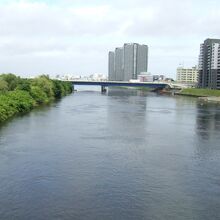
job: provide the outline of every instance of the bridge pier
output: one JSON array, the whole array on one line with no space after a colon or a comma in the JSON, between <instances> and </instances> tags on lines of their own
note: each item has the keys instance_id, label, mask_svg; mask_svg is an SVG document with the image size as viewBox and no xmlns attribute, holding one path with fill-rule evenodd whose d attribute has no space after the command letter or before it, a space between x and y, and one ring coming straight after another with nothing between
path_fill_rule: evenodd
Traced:
<instances>
[{"instance_id":1,"label":"bridge pier","mask_svg":"<svg viewBox=\"0 0 220 220\"><path fill-rule=\"evenodd\" d=\"M107 90L105 86L101 86L101 91L102 93L106 93Z\"/></svg>"}]
</instances>

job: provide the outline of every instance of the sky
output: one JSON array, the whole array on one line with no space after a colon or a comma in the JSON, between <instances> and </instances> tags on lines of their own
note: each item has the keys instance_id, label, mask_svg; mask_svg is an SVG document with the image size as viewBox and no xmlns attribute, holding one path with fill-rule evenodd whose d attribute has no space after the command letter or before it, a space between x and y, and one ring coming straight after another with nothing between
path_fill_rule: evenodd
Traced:
<instances>
[{"instance_id":1,"label":"sky","mask_svg":"<svg viewBox=\"0 0 220 220\"><path fill-rule=\"evenodd\" d=\"M190 67L197 64L200 44L207 38L220 38L220 0L165 0L83 0L0 0L0 73L14 73L23 76L32 76L42 74L46 74L55 75L60 74L89 75L95 73L108 74L108 51L112 50L124 44L133 42L143 44L149 45L149 62L148 71L154 74L164 74L175 79L176 69L180 64L186 67Z\"/></svg>"}]
</instances>

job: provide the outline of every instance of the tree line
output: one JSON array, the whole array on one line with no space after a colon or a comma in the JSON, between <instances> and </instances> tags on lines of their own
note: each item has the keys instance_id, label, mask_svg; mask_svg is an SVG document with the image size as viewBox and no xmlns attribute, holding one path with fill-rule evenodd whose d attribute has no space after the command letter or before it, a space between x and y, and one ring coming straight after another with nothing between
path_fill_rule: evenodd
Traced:
<instances>
[{"instance_id":1,"label":"tree line","mask_svg":"<svg viewBox=\"0 0 220 220\"><path fill-rule=\"evenodd\" d=\"M23 113L28 112L35 107L41 105L46 104L56 99L58 99L72 92L72 84L69 82L63 82L58 80L54 80L50 79L47 75L43 75L32 79L25 79L17 76L13 74L1 74L0 77L0 123L15 115L19 113Z\"/></svg>"}]
</instances>

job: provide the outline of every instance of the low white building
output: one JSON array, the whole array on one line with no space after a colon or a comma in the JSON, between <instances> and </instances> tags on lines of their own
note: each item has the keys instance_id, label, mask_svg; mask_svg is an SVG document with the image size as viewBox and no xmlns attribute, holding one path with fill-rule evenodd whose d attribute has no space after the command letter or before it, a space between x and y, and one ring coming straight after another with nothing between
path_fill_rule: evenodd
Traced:
<instances>
[{"instance_id":1,"label":"low white building","mask_svg":"<svg viewBox=\"0 0 220 220\"><path fill-rule=\"evenodd\" d=\"M89 76L90 80L97 81L106 81L107 80L107 76L101 73L96 73L94 74L93 74Z\"/></svg>"},{"instance_id":2,"label":"low white building","mask_svg":"<svg viewBox=\"0 0 220 220\"><path fill-rule=\"evenodd\" d=\"M152 73L145 72L141 72L138 76L138 80L141 82L153 82L153 75L150 74Z\"/></svg>"},{"instance_id":3,"label":"low white building","mask_svg":"<svg viewBox=\"0 0 220 220\"><path fill-rule=\"evenodd\" d=\"M176 77L176 81L182 83L192 83L196 84L198 81L198 71L197 66L195 66L191 68L185 68L181 66L177 68Z\"/></svg>"}]
</instances>

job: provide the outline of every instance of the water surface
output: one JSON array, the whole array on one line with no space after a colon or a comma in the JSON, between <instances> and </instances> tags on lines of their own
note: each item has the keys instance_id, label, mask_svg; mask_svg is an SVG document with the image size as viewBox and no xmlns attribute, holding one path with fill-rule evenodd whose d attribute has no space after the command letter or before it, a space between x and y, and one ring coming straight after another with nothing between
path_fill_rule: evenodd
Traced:
<instances>
[{"instance_id":1,"label":"water surface","mask_svg":"<svg viewBox=\"0 0 220 220\"><path fill-rule=\"evenodd\" d=\"M79 91L50 106L37 109L24 116L15 118L0 127L0 219L9 220L42 219L106 219L188 219L220 219L220 106L213 104L204 104L193 98L162 96L141 91L131 90L112 89L106 94L102 94L98 91Z\"/></svg>"}]
</instances>

